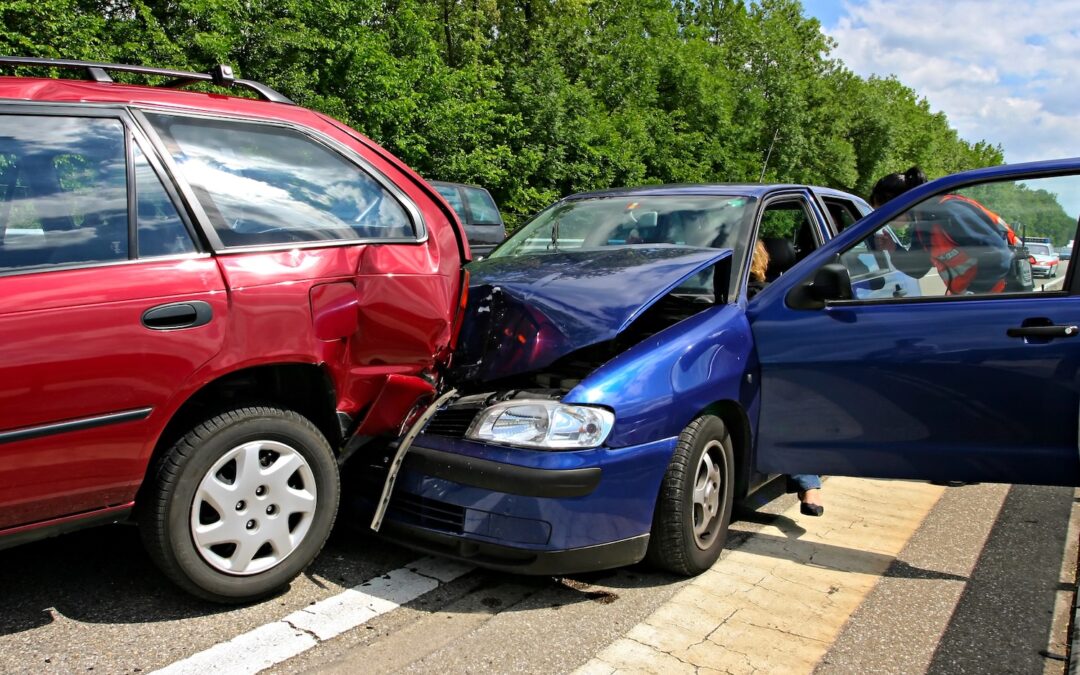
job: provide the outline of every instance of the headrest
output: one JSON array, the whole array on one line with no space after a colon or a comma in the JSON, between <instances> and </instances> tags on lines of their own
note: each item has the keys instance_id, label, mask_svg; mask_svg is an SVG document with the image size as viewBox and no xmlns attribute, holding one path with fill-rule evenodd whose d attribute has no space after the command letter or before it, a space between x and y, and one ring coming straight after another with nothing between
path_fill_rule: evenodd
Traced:
<instances>
[{"instance_id":1,"label":"headrest","mask_svg":"<svg viewBox=\"0 0 1080 675\"><path fill-rule=\"evenodd\" d=\"M766 271L766 279L772 281L788 270L797 261L793 243L790 239L766 237L762 238L762 242L769 255L769 264Z\"/></svg>"}]
</instances>

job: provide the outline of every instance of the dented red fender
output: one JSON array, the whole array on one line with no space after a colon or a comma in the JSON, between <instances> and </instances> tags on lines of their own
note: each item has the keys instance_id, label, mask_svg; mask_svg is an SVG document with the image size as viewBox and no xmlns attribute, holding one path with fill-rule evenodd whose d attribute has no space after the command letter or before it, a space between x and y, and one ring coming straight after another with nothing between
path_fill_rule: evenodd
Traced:
<instances>
[{"instance_id":1,"label":"dented red fender","mask_svg":"<svg viewBox=\"0 0 1080 675\"><path fill-rule=\"evenodd\" d=\"M404 433L403 427L419 403L428 401L435 393L435 388L432 383L421 377L409 375L392 374L387 376L382 389L370 407L370 411L354 433L359 436L371 436L387 433L398 435Z\"/></svg>"}]
</instances>

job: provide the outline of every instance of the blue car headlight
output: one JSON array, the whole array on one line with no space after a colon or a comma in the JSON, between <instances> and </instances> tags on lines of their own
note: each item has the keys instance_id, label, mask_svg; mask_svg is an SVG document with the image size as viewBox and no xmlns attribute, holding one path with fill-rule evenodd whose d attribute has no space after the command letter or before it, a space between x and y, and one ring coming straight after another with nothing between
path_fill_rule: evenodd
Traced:
<instances>
[{"instance_id":1,"label":"blue car headlight","mask_svg":"<svg viewBox=\"0 0 1080 675\"><path fill-rule=\"evenodd\" d=\"M566 405L556 401L536 400L519 400L499 403L485 409L473 421L465 435L469 439L511 446L540 449L585 449L597 447L605 441L614 423L615 417L611 411L593 406Z\"/></svg>"}]
</instances>

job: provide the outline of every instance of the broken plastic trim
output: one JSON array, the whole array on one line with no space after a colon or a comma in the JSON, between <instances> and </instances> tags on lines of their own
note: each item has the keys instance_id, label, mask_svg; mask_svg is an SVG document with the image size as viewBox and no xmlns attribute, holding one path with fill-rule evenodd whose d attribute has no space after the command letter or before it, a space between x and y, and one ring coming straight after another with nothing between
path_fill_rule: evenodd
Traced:
<instances>
[{"instance_id":1,"label":"broken plastic trim","mask_svg":"<svg viewBox=\"0 0 1080 675\"><path fill-rule=\"evenodd\" d=\"M371 524L371 529L378 533L389 505L394 486L405 456L413 443L432 417L444 403L457 395L457 389L450 389L432 402L424 411L402 439L388 469L388 474L374 515Z\"/></svg>"}]
</instances>

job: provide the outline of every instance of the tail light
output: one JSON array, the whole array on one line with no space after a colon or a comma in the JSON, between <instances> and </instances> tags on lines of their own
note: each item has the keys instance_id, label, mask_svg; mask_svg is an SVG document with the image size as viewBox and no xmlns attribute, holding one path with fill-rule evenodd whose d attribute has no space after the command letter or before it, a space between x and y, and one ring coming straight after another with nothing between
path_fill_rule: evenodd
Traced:
<instances>
[{"instance_id":1,"label":"tail light","mask_svg":"<svg viewBox=\"0 0 1080 675\"><path fill-rule=\"evenodd\" d=\"M1036 260L1033 255L1029 258L1029 262L1034 265L1035 263L1036 265Z\"/></svg>"}]
</instances>

